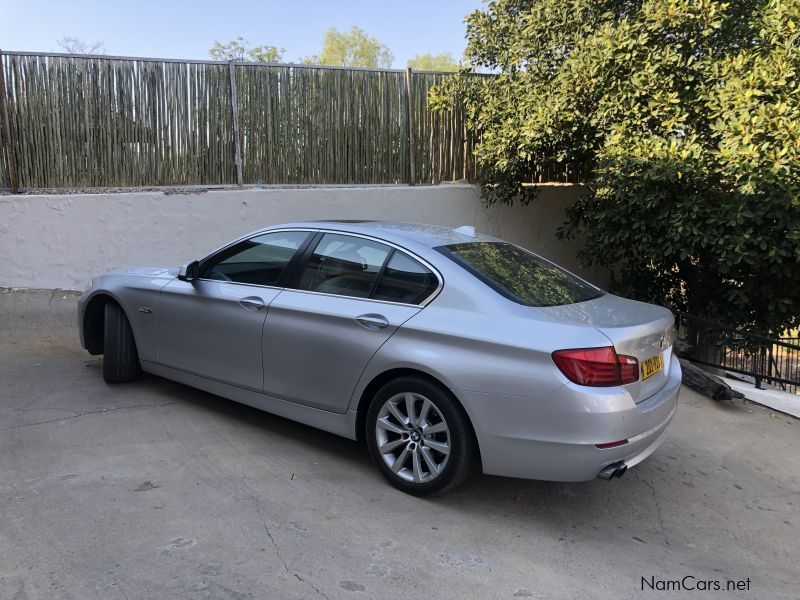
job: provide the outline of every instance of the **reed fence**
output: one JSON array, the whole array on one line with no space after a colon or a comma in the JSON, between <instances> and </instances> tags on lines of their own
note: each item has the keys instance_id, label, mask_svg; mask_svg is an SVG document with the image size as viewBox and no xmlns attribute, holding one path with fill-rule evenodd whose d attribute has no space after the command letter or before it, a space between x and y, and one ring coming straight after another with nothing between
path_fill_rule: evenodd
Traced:
<instances>
[{"instance_id":1,"label":"reed fence","mask_svg":"<svg viewBox=\"0 0 800 600\"><path fill-rule=\"evenodd\" d=\"M276 65L23 52L1 52L0 65L0 187L43 188L257 183L296 184L429 183L475 178L472 142L460 111L434 112L428 109L428 89L449 75L441 73L293 65Z\"/></svg>"},{"instance_id":2,"label":"reed fence","mask_svg":"<svg viewBox=\"0 0 800 600\"><path fill-rule=\"evenodd\" d=\"M0 188L60 188L235 184L314 184L431 183L478 178L473 153L476 135L468 130L461 110L432 112L427 105L429 88L454 74L405 70L142 58L68 54L0 51ZM531 183L583 181L588 167L561 166L532 170Z\"/></svg>"}]
</instances>

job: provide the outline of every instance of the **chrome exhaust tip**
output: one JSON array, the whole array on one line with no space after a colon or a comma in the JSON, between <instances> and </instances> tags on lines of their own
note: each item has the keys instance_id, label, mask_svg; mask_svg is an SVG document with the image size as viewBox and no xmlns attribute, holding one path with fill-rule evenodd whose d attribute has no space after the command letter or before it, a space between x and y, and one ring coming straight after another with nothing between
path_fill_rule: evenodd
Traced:
<instances>
[{"instance_id":1,"label":"chrome exhaust tip","mask_svg":"<svg viewBox=\"0 0 800 600\"><path fill-rule=\"evenodd\" d=\"M628 468L624 461L618 461L620 462L613 463L603 468L598 475L598 478L608 480L621 477L625 474Z\"/></svg>"}]
</instances>

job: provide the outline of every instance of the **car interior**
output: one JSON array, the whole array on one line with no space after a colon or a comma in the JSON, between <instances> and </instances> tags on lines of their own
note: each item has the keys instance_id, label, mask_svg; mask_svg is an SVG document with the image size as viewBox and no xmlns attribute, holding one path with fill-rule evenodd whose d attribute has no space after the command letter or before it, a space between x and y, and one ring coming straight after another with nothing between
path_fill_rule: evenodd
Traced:
<instances>
[{"instance_id":1,"label":"car interior","mask_svg":"<svg viewBox=\"0 0 800 600\"><path fill-rule=\"evenodd\" d=\"M367 262L359 253L352 249L343 248L335 251L327 256L314 254L308 262L299 287L305 290L356 297L368 297L373 282L377 274L377 270L372 269L368 270Z\"/></svg>"}]
</instances>

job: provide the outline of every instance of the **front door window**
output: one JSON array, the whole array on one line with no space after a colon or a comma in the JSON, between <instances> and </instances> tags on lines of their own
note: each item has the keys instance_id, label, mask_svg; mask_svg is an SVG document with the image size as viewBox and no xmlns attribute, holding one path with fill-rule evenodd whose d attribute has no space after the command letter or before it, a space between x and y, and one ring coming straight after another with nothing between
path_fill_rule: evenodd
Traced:
<instances>
[{"instance_id":1,"label":"front door window","mask_svg":"<svg viewBox=\"0 0 800 600\"><path fill-rule=\"evenodd\" d=\"M269 286L277 286L286 268L296 252L307 238L310 233L302 231L284 231L260 235L241 242L219 252L203 262L200 268L200 277L204 279Z\"/></svg>"}]
</instances>

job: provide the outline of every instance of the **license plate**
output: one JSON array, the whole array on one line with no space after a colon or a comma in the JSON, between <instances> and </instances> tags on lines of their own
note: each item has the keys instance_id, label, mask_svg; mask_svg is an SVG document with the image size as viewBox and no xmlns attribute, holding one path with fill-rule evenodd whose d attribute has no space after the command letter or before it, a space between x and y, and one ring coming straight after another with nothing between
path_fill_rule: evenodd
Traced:
<instances>
[{"instance_id":1,"label":"license plate","mask_svg":"<svg viewBox=\"0 0 800 600\"><path fill-rule=\"evenodd\" d=\"M663 361L661 353L644 360L641 364L642 376L643 381L659 372L663 369Z\"/></svg>"}]
</instances>

